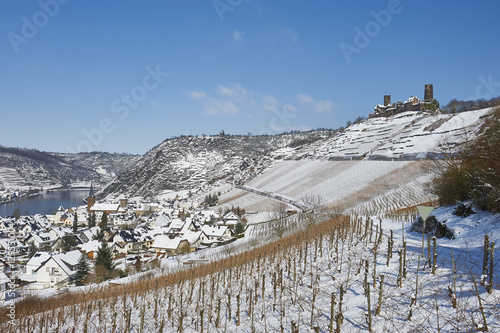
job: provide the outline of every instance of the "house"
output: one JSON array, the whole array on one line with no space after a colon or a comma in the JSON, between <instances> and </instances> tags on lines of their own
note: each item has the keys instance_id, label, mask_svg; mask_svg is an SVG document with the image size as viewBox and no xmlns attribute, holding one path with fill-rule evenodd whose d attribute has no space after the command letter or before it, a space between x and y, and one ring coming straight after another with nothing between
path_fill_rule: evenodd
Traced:
<instances>
[{"instance_id":1,"label":"house","mask_svg":"<svg viewBox=\"0 0 500 333\"><path fill-rule=\"evenodd\" d=\"M102 221L100 220L105 212L108 216L109 215L113 213L118 213L120 208L121 208L119 203L114 204L96 203L90 207L89 212L90 213L95 213L97 222L98 221Z\"/></svg>"},{"instance_id":2,"label":"house","mask_svg":"<svg viewBox=\"0 0 500 333\"><path fill-rule=\"evenodd\" d=\"M182 238L187 240L190 244L192 249L196 250L200 248L202 244L203 243L207 243L208 241L208 237L201 231L191 231L189 230L183 234Z\"/></svg>"},{"instance_id":3,"label":"house","mask_svg":"<svg viewBox=\"0 0 500 333\"><path fill-rule=\"evenodd\" d=\"M156 252L158 254L165 253L170 256L175 255L181 253L191 252L192 250L190 245L188 241L179 237L172 238L167 235L159 235L154 241L152 247Z\"/></svg>"},{"instance_id":4,"label":"house","mask_svg":"<svg viewBox=\"0 0 500 333\"><path fill-rule=\"evenodd\" d=\"M6 298L6 292L8 288L8 284L11 282L9 277L4 273L2 272L0 272L0 300L5 300Z\"/></svg>"},{"instance_id":5,"label":"house","mask_svg":"<svg viewBox=\"0 0 500 333\"><path fill-rule=\"evenodd\" d=\"M26 247L21 244L18 239L2 238L4 239L0 239L0 254L6 255L9 252L15 256L20 254L26 251Z\"/></svg>"},{"instance_id":6,"label":"house","mask_svg":"<svg viewBox=\"0 0 500 333\"><path fill-rule=\"evenodd\" d=\"M137 216L143 216L151 214L153 211L151 205L147 203L142 203L138 205L138 206L135 210L136 217Z\"/></svg>"},{"instance_id":7,"label":"house","mask_svg":"<svg viewBox=\"0 0 500 333\"><path fill-rule=\"evenodd\" d=\"M228 226L230 229L234 230L235 225L239 222L240 222L240 217L235 213L231 211L225 215L221 221L216 222L217 226L218 225Z\"/></svg>"},{"instance_id":8,"label":"house","mask_svg":"<svg viewBox=\"0 0 500 333\"><path fill-rule=\"evenodd\" d=\"M28 263L27 266L27 275L36 276L36 283L32 285L32 289L42 289L50 287L55 287L67 284L70 277L76 273L76 267L81 254L80 250L76 250L55 255L49 254L49 257L40 263L40 260L35 261L40 265L33 271L33 264L30 264L31 272L28 271Z\"/></svg>"},{"instance_id":9,"label":"house","mask_svg":"<svg viewBox=\"0 0 500 333\"><path fill-rule=\"evenodd\" d=\"M233 233L229 228L228 226L218 226L220 225L214 226L204 225L201 230L204 233L208 239L208 241L220 241L227 240L233 237Z\"/></svg>"},{"instance_id":10,"label":"house","mask_svg":"<svg viewBox=\"0 0 500 333\"><path fill-rule=\"evenodd\" d=\"M53 252L60 251L63 245L63 241L61 237L57 236L52 233L48 232L41 232L37 234L32 234L25 239L25 244L32 244L40 249L48 249Z\"/></svg>"},{"instance_id":11,"label":"house","mask_svg":"<svg viewBox=\"0 0 500 333\"><path fill-rule=\"evenodd\" d=\"M150 227L157 227L162 228L171 226L170 225L172 220L171 219L168 215L161 215L159 216L151 222L149 224Z\"/></svg>"},{"instance_id":12,"label":"house","mask_svg":"<svg viewBox=\"0 0 500 333\"><path fill-rule=\"evenodd\" d=\"M92 240L101 232L101 229L98 225L87 230L82 231L79 235L79 237L82 242L82 243L86 243Z\"/></svg>"},{"instance_id":13,"label":"house","mask_svg":"<svg viewBox=\"0 0 500 333\"><path fill-rule=\"evenodd\" d=\"M143 239L142 241L141 233L133 229L128 229L122 230L117 231L112 235L108 238L108 242L118 243L123 245L127 252L137 250L141 248L143 244Z\"/></svg>"},{"instance_id":14,"label":"house","mask_svg":"<svg viewBox=\"0 0 500 333\"><path fill-rule=\"evenodd\" d=\"M92 240L84 244L79 245L78 247L82 253L86 254L88 258L93 260L96 259L97 254L98 250L102 243L98 240ZM109 248L110 248L114 255L119 254L122 248L123 250L123 246L120 246L118 249L114 248L118 245L115 243L108 243Z\"/></svg>"}]
</instances>

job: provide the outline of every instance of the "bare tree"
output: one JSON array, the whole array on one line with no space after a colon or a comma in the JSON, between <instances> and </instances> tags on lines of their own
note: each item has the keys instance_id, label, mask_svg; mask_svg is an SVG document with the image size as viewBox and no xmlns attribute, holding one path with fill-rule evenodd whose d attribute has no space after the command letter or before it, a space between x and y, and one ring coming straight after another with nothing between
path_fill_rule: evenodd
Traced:
<instances>
[{"instance_id":1,"label":"bare tree","mask_svg":"<svg viewBox=\"0 0 500 333\"><path fill-rule=\"evenodd\" d=\"M304 209L300 214L300 221L304 223L309 227L321 221L324 216L326 212L325 207L325 202L324 198L318 195L316 195L309 193L304 196L301 199Z\"/></svg>"},{"instance_id":2,"label":"bare tree","mask_svg":"<svg viewBox=\"0 0 500 333\"><path fill-rule=\"evenodd\" d=\"M281 202L277 202L273 207L273 209L270 213L270 221L271 219L270 225L273 232L278 238L282 238L287 228L287 219L288 215L287 210L287 205Z\"/></svg>"}]
</instances>

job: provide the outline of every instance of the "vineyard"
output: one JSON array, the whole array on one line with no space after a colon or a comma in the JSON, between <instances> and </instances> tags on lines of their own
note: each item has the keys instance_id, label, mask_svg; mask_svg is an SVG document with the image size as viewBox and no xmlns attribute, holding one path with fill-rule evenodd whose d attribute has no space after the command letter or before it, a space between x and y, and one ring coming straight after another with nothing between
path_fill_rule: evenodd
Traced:
<instances>
[{"instance_id":1,"label":"vineyard","mask_svg":"<svg viewBox=\"0 0 500 333\"><path fill-rule=\"evenodd\" d=\"M500 294L498 290L498 260L494 260L494 242L484 244L482 234L489 232L493 241L499 233L491 228L492 221L498 221L498 216L479 215L474 219L455 220L456 239L425 240L422 248L422 234L408 231L410 224L389 219L362 218L353 214L328 219L320 223L298 225L299 218L291 218L283 225L268 224L269 231L282 227L282 233L265 233L262 227L251 240L222 248L208 259L209 263L194 265L174 271L169 269L131 283L118 286L95 286L89 290L63 294L49 298L28 298L16 304L17 325L2 324L1 332L367 332L461 332L481 330L500 331Z\"/></svg>"}]
</instances>

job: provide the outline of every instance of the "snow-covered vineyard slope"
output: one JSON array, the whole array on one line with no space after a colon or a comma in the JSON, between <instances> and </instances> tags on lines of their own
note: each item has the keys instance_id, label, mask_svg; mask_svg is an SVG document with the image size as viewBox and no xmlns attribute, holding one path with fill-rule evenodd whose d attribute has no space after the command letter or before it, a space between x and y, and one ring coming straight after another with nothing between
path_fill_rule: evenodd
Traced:
<instances>
[{"instance_id":1,"label":"snow-covered vineyard slope","mask_svg":"<svg viewBox=\"0 0 500 333\"><path fill-rule=\"evenodd\" d=\"M348 127L345 131L322 143L316 142L314 148L309 150L303 148L299 151L291 148L282 148L273 152L274 163L246 184L247 187L285 197L298 201L307 193L321 196L330 208L350 209L363 214L378 214L436 199L424 187L432 178L428 166L432 163L427 160L445 153L456 152L460 144L473 137L483 124L490 109L485 109L457 114L435 115L423 115L417 112L406 112L387 118L374 118ZM268 199L255 196L243 196L239 189L222 196L227 205L247 207L251 210L271 206Z\"/></svg>"},{"instance_id":2,"label":"snow-covered vineyard slope","mask_svg":"<svg viewBox=\"0 0 500 333\"><path fill-rule=\"evenodd\" d=\"M380 213L413 205L435 199L433 195L424 190L424 184L432 178L426 168L430 161L373 161L369 160L355 161L339 161L301 160L299 161L279 161L272 165L263 173L246 184L247 187L282 196L300 202L304 196L308 194L319 195L330 209L353 209L362 214ZM225 203L224 207L237 206L244 207L250 211L271 210L273 206L266 197L245 194L242 190L236 189L225 194L221 198Z\"/></svg>"},{"instance_id":3,"label":"snow-covered vineyard slope","mask_svg":"<svg viewBox=\"0 0 500 333\"><path fill-rule=\"evenodd\" d=\"M389 117L372 118L349 127L340 135L326 141L323 145L308 153L301 153L300 156L317 157L333 159L385 159L389 160L406 159L418 159L455 150L457 144L462 143L473 136L485 120L481 119L488 113L490 109L479 110L453 114L423 115L419 112L406 112Z\"/></svg>"},{"instance_id":4,"label":"snow-covered vineyard slope","mask_svg":"<svg viewBox=\"0 0 500 333\"><path fill-rule=\"evenodd\" d=\"M452 208L440 208L434 215L456 233L456 240L437 239L435 273L428 261L427 241L423 257L421 250L422 235L408 231L409 227L395 221L374 219L368 225L366 219L353 218L343 224L332 222L314 226L246 254L233 256L212 266L200 266L178 275L157 280L144 280L132 286L109 289L105 287L87 296L75 296L75 300L87 297L84 303L64 307L29 316L22 316L17 326L2 326L2 332L28 332L43 332L47 331L102 332L348 332L407 332L473 332L487 327L490 332L498 332L500 328L500 300L498 256L493 261L493 291L487 292L488 278L482 280L483 245L484 235L488 234L491 240L499 240L499 216L486 213L478 213L462 219L451 214ZM406 257L403 252L403 236L406 243ZM380 237L380 225L383 231Z\"/></svg>"}]
</instances>

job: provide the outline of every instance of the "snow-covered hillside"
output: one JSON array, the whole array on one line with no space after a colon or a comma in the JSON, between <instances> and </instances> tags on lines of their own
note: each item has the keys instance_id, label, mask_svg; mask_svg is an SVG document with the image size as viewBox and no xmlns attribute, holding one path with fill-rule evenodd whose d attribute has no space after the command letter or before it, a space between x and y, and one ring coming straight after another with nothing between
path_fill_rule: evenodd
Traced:
<instances>
[{"instance_id":1,"label":"snow-covered hillside","mask_svg":"<svg viewBox=\"0 0 500 333\"><path fill-rule=\"evenodd\" d=\"M62 185L71 186L88 186L91 181L102 186L131 165L137 160L139 156L124 154L115 154L94 152L92 153L64 154L44 152L30 149L0 147L0 189L20 189L57 187Z\"/></svg>"},{"instance_id":2,"label":"snow-covered hillside","mask_svg":"<svg viewBox=\"0 0 500 333\"><path fill-rule=\"evenodd\" d=\"M490 109L485 109L457 114L447 114L429 115L416 112L406 112L387 118L373 118L351 126L333 137L322 142L316 141L313 147L301 147L300 151L290 147L278 149L271 153L274 162L262 172L246 184L247 187L281 196L298 201L308 193L321 196L330 208L349 209L365 214L376 214L414 205L436 199L424 186L433 178L428 168L433 158L459 151L459 145L474 137L483 124ZM268 198L253 195L246 195L241 189L236 189L222 196L225 207L240 206L250 210L267 210L273 207Z\"/></svg>"},{"instance_id":3,"label":"snow-covered hillside","mask_svg":"<svg viewBox=\"0 0 500 333\"><path fill-rule=\"evenodd\" d=\"M269 136L233 136L225 135L196 137L188 136L166 140L147 153L132 167L112 181L104 190L103 195L119 196L119 195L151 197L160 194L166 190L176 190L197 189L216 182L242 183L260 173L273 161L268 155L277 148L324 140L332 135L334 131L312 131L310 132Z\"/></svg>"}]
</instances>

